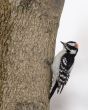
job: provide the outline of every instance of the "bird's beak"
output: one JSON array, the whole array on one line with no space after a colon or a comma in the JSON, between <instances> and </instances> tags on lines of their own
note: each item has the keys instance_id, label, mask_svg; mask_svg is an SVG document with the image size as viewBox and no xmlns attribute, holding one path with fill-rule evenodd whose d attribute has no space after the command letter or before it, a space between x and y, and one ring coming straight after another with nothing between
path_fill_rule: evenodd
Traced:
<instances>
[{"instance_id":1,"label":"bird's beak","mask_svg":"<svg viewBox=\"0 0 88 110\"><path fill-rule=\"evenodd\" d=\"M61 41L60 42L64 45L62 46L66 46L66 43L65 43Z\"/></svg>"}]
</instances>

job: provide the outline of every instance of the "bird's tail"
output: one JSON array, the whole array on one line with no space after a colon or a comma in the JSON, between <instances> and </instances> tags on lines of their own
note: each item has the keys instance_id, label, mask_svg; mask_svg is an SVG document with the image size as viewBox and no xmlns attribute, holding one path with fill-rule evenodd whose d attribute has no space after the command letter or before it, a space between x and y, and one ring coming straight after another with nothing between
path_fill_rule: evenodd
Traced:
<instances>
[{"instance_id":1,"label":"bird's tail","mask_svg":"<svg viewBox=\"0 0 88 110\"><path fill-rule=\"evenodd\" d=\"M55 84L52 89L50 93L49 100L50 100L53 95L55 91L58 86L58 84L56 80Z\"/></svg>"},{"instance_id":2,"label":"bird's tail","mask_svg":"<svg viewBox=\"0 0 88 110\"><path fill-rule=\"evenodd\" d=\"M60 85L62 86L59 86L57 90L57 94L60 93L60 95L64 87L64 85Z\"/></svg>"}]
</instances>

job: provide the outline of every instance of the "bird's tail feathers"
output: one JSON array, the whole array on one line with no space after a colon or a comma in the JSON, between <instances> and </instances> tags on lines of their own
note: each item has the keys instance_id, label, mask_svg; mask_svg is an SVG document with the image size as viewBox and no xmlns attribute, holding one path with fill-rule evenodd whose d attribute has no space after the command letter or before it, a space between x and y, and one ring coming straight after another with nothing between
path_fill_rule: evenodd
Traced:
<instances>
[{"instance_id":1,"label":"bird's tail feathers","mask_svg":"<svg viewBox=\"0 0 88 110\"><path fill-rule=\"evenodd\" d=\"M58 86L58 85L57 81L56 81L54 86L52 87L49 98L50 100L53 95Z\"/></svg>"},{"instance_id":2,"label":"bird's tail feathers","mask_svg":"<svg viewBox=\"0 0 88 110\"><path fill-rule=\"evenodd\" d=\"M57 90L57 94L60 93L60 95L63 89L65 87L61 85L62 86L59 86Z\"/></svg>"}]
</instances>

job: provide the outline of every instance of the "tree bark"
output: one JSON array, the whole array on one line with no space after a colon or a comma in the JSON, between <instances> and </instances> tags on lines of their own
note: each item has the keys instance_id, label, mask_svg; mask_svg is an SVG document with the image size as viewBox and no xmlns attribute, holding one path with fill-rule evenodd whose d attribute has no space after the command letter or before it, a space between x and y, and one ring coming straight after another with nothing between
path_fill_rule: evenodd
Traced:
<instances>
[{"instance_id":1,"label":"tree bark","mask_svg":"<svg viewBox=\"0 0 88 110\"><path fill-rule=\"evenodd\" d=\"M55 44L56 36L60 18L64 3L64 0L0 0L0 106L1 110L49 110L49 101L48 96L49 98L49 92L51 84L51 78L50 65L46 62L52 62L54 56Z\"/></svg>"}]
</instances>

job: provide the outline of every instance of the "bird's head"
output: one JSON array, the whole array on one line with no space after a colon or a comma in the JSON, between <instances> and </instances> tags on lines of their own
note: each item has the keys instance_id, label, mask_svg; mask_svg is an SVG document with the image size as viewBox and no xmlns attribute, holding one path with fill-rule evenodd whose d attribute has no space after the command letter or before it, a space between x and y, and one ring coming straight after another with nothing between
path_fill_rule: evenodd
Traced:
<instances>
[{"instance_id":1,"label":"bird's head","mask_svg":"<svg viewBox=\"0 0 88 110\"><path fill-rule=\"evenodd\" d=\"M65 43L61 41L61 43L62 43L64 48L67 52L71 54L76 55L78 51L78 43L73 41L69 41Z\"/></svg>"}]
</instances>

